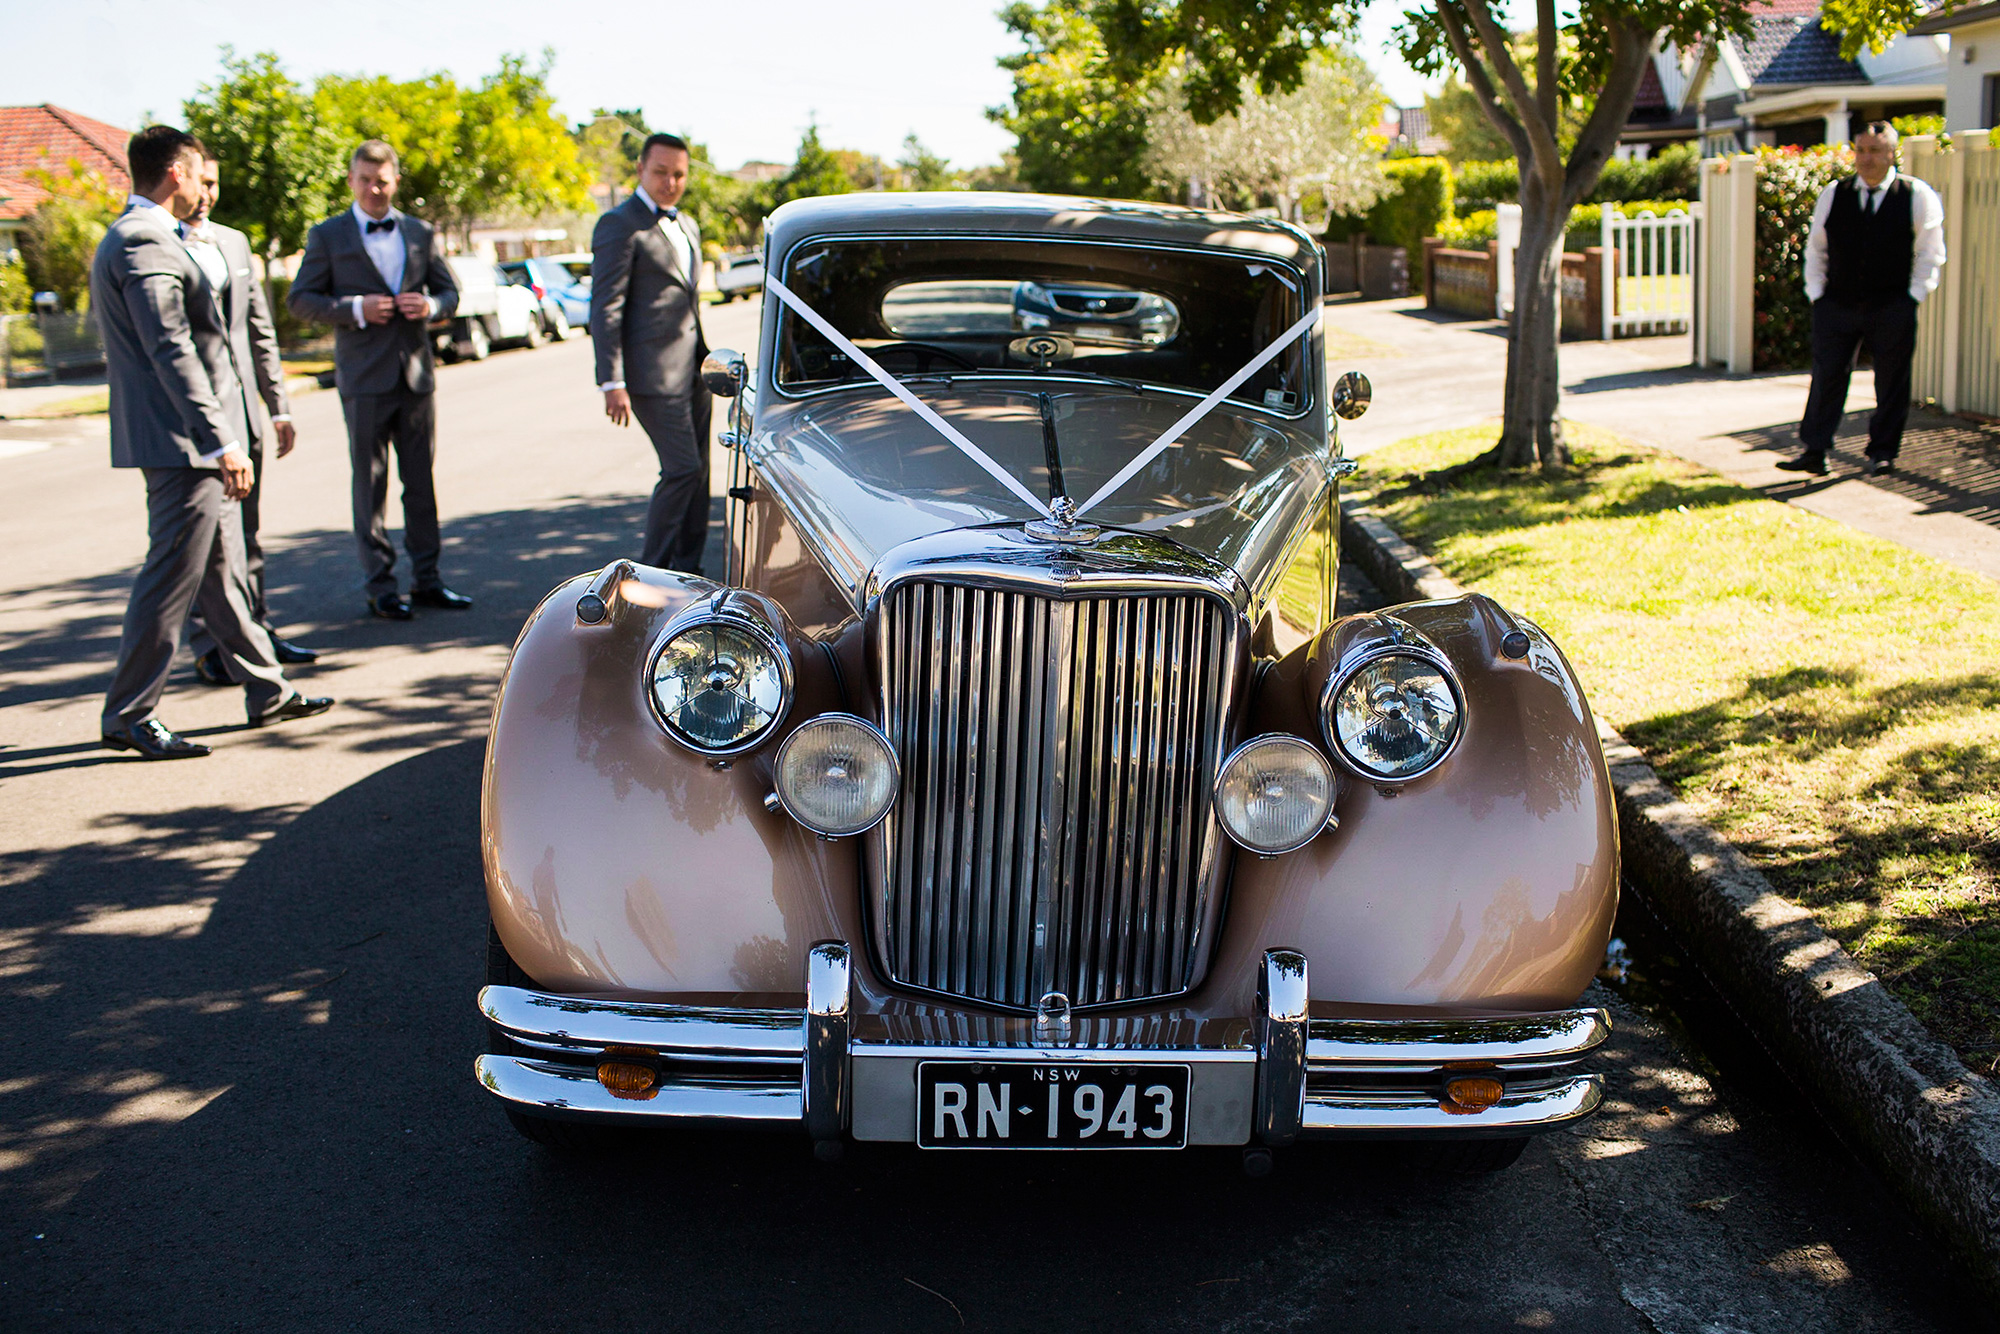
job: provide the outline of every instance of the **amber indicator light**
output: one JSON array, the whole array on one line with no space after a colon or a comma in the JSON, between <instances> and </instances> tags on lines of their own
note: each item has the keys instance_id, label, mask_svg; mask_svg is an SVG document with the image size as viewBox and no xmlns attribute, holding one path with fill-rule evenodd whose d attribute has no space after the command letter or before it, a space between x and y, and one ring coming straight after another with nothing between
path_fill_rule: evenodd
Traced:
<instances>
[{"instance_id":1,"label":"amber indicator light","mask_svg":"<svg viewBox=\"0 0 2000 1334\"><path fill-rule=\"evenodd\" d=\"M1498 1103L1505 1090L1501 1080L1490 1075L1459 1075L1446 1080L1445 1097L1441 1105L1446 1113L1467 1114L1482 1111Z\"/></svg>"},{"instance_id":2,"label":"amber indicator light","mask_svg":"<svg viewBox=\"0 0 2000 1334\"><path fill-rule=\"evenodd\" d=\"M597 1077L601 1085L615 1097L630 1100L649 1100L657 1094L659 1077L653 1054L639 1049L613 1047L606 1050L596 1069Z\"/></svg>"}]
</instances>

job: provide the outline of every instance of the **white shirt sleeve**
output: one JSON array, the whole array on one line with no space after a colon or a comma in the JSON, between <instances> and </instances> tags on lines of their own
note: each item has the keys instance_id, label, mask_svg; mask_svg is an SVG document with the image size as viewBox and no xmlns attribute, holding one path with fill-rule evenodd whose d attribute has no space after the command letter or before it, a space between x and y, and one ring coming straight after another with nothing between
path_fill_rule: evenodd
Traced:
<instances>
[{"instance_id":1,"label":"white shirt sleeve","mask_svg":"<svg viewBox=\"0 0 2000 1334\"><path fill-rule=\"evenodd\" d=\"M1828 260L1826 224L1832 205L1837 184L1824 186L1815 203L1807 241L1803 267L1805 290L1809 301L1816 302L1824 295L1828 272Z\"/></svg>"},{"instance_id":2,"label":"white shirt sleeve","mask_svg":"<svg viewBox=\"0 0 2000 1334\"><path fill-rule=\"evenodd\" d=\"M359 295L349 298L352 304L352 314L356 328L366 328L366 321L363 315L363 296Z\"/></svg>"},{"instance_id":3,"label":"white shirt sleeve","mask_svg":"<svg viewBox=\"0 0 2000 1334\"><path fill-rule=\"evenodd\" d=\"M1912 187L1913 225L1916 233L1909 291L1913 300L1920 302L1938 286L1940 269L1947 259L1944 229L1944 210L1940 196L1931 185L1910 177Z\"/></svg>"},{"instance_id":4,"label":"white shirt sleeve","mask_svg":"<svg viewBox=\"0 0 2000 1334\"><path fill-rule=\"evenodd\" d=\"M239 443L232 441L218 449L200 456L200 460L205 463L214 462L226 454L234 453L241 455L245 452Z\"/></svg>"}]
</instances>

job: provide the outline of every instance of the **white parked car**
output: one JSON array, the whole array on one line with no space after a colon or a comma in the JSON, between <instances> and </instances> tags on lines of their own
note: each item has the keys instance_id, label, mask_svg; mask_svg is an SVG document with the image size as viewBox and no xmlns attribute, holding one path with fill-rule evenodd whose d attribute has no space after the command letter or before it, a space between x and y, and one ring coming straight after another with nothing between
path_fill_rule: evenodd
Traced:
<instances>
[{"instance_id":1,"label":"white parked car","mask_svg":"<svg viewBox=\"0 0 2000 1334\"><path fill-rule=\"evenodd\" d=\"M452 317L433 321L430 327L439 352L448 359L484 359L495 345L510 343L539 347L548 337L548 322L540 301L529 288L514 286L493 262L478 256L454 256L447 259L460 290L459 306Z\"/></svg>"},{"instance_id":2,"label":"white parked car","mask_svg":"<svg viewBox=\"0 0 2000 1334\"><path fill-rule=\"evenodd\" d=\"M761 292L764 284L763 258L759 251L733 255L723 255L712 267L713 279L716 289L724 302Z\"/></svg>"}]
</instances>

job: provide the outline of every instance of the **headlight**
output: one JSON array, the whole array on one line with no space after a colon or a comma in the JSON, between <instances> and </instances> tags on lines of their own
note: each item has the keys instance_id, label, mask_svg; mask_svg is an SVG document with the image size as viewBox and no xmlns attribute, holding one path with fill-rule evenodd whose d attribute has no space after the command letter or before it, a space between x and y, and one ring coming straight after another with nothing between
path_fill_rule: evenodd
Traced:
<instances>
[{"instance_id":1,"label":"headlight","mask_svg":"<svg viewBox=\"0 0 2000 1334\"><path fill-rule=\"evenodd\" d=\"M775 764L777 796L784 809L805 827L827 837L849 836L866 831L885 817L897 794L900 778L895 752L884 735L866 720L847 714L832 713L816 717L796 728L778 750Z\"/></svg>"},{"instance_id":2,"label":"headlight","mask_svg":"<svg viewBox=\"0 0 2000 1334\"><path fill-rule=\"evenodd\" d=\"M657 714L671 735L691 748L712 755L732 755L751 748L779 722L788 708L793 687L790 659L775 637L749 620L730 616L702 616L671 632L654 657L649 691Z\"/></svg>"},{"instance_id":3,"label":"headlight","mask_svg":"<svg viewBox=\"0 0 2000 1334\"><path fill-rule=\"evenodd\" d=\"M1335 779L1330 765L1315 747L1298 737L1268 733L1245 742L1224 761L1216 784L1215 807L1226 832L1240 845L1261 855L1276 855L1305 845L1326 826L1335 796Z\"/></svg>"},{"instance_id":4,"label":"headlight","mask_svg":"<svg viewBox=\"0 0 2000 1334\"><path fill-rule=\"evenodd\" d=\"M1322 721L1329 745L1357 774L1369 780L1396 783L1412 780L1436 768L1450 754L1462 731L1462 701L1457 683L1442 659L1404 649L1386 649L1349 668L1328 692L1322 704Z\"/></svg>"}]
</instances>

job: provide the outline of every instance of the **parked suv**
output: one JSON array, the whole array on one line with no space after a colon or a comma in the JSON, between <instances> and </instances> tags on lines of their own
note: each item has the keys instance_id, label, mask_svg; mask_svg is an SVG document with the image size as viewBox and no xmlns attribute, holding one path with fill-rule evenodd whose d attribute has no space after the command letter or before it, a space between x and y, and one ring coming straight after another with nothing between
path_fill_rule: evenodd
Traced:
<instances>
[{"instance_id":1,"label":"parked suv","mask_svg":"<svg viewBox=\"0 0 2000 1334\"><path fill-rule=\"evenodd\" d=\"M432 321L430 328L440 354L449 360L486 358L495 344L516 343L530 347L541 346L549 330L541 303L529 288L513 286L511 279L489 260L476 256L451 256L447 261L459 286L460 299L454 316Z\"/></svg>"},{"instance_id":2,"label":"parked suv","mask_svg":"<svg viewBox=\"0 0 2000 1334\"><path fill-rule=\"evenodd\" d=\"M532 291L542 306L545 326L553 337L560 339L587 329L590 315L590 257L587 253L517 259L498 266L511 284Z\"/></svg>"}]
</instances>

